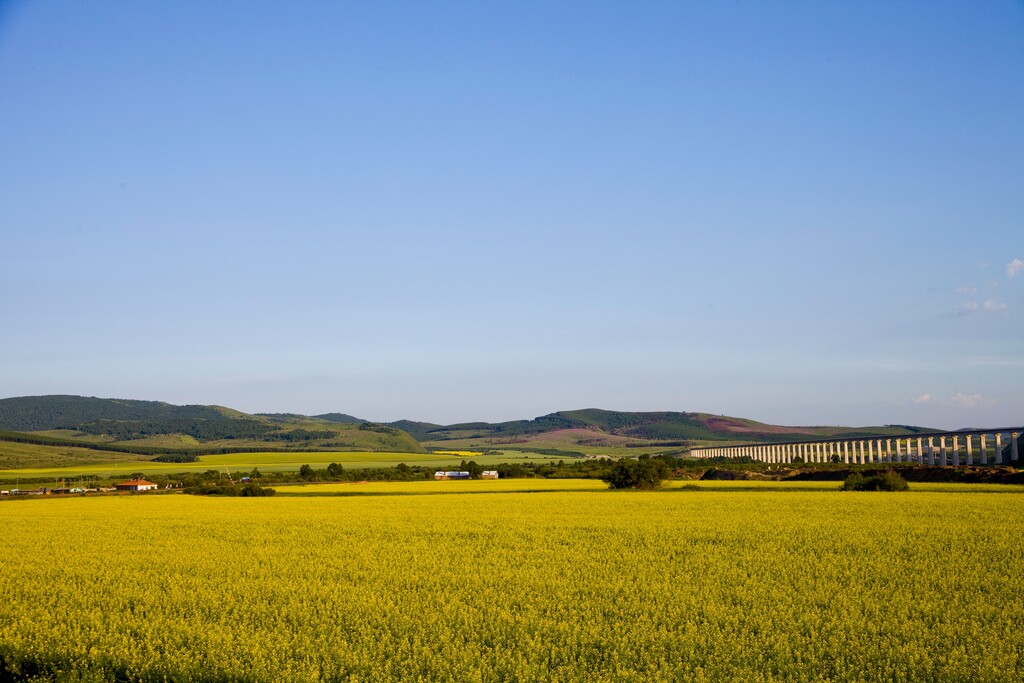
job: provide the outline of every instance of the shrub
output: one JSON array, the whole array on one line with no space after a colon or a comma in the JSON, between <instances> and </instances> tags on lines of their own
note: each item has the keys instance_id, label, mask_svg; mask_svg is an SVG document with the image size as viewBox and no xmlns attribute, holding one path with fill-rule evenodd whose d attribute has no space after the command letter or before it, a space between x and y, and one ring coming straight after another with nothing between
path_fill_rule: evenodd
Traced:
<instances>
[{"instance_id":1,"label":"shrub","mask_svg":"<svg viewBox=\"0 0 1024 683\"><path fill-rule=\"evenodd\" d=\"M216 483L203 482L196 486L189 486L184 488L184 493L192 495L215 496L234 496L238 495L237 488L232 486L215 484Z\"/></svg>"},{"instance_id":2,"label":"shrub","mask_svg":"<svg viewBox=\"0 0 1024 683\"><path fill-rule=\"evenodd\" d=\"M606 473L601 476L601 480L608 484L611 489L654 489L659 487L669 471L663 462L643 457L637 460L621 459Z\"/></svg>"},{"instance_id":3,"label":"shrub","mask_svg":"<svg viewBox=\"0 0 1024 683\"><path fill-rule=\"evenodd\" d=\"M242 486L234 485L221 485L205 483L198 486L188 487L184 489L185 494L211 496L240 497L261 497L272 496L276 493L275 489L261 486L255 483L248 483Z\"/></svg>"},{"instance_id":4,"label":"shrub","mask_svg":"<svg viewBox=\"0 0 1024 683\"><path fill-rule=\"evenodd\" d=\"M196 454L186 453L165 453L154 458L153 462L178 463L192 463L198 461L198 457Z\"/></svg>"},{"instance_id":5,"label":"shrub","mask_svg":"<svg viewBox=\"0 0 1024 683\"><path fill-rule=\"evenodd\" d=\"M238 493L239 497L263 497L272 496L276 493L276 489L261 486L255 483L249 483L243 486L242 486Z\"/></svg>"},{"instance_id":6,"label":"shrub","mask_svg":"<svg viewBox=\"0 0 1024 683\"><path fill-rule=\"evenodd\" d=\"M890 470L881 474L865 477L860 472L855 472L848 476L842 485L841 490L864 491L905 491L909 489L909 483L895 472Z\"/></svg>"}]
</instances>

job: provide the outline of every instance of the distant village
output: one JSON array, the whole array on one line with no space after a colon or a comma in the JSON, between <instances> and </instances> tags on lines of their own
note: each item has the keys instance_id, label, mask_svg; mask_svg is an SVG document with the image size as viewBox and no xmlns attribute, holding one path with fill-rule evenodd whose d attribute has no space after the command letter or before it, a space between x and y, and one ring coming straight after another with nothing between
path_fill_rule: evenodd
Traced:
<instances>
[{"instance_id":1,"label":"distant village","mask_svg":"<svg viewBox=\"0 0 1024 683\"><path fill-rule=\"evenodd\" d=\"M16 488L8 490L0 490L0 496L17 495L55 495L120 492L136 492L155 491L159 489L159 485L144 479L133 479L108 487L69 487L63 486L51 488L43 487L29 490ZM172 485L168 484L163 488L172 489Z\"/></svg>"},{"instance_id":2,"label":"distant village","mask_svg":"<svg viewBox=\"0 0 1024 683\"><path fill-rule=\"evenodd\" d=\"M448 480L471 479L471 473L467 471L436 471L434 475L434 480ZM480 473L480 479L499 479L498 471L494 470L485 470Z\"/></svg>"},{"instance_id":3,"label":"distant village","mask_svg":"<svg viewBox=\"0 0 1024 683\"><path fill-rule=\"evenodd\" d=\"M161 490L159 485L144 479L132 479L110 486L100 487L72 486L42 487L31 489L14 488L7 490L0 490L0 496L59 495L98 493L133 492L145 492ZM472 478L470 471L445 471L439 470L434 473L434 480L468 480ZM480 479L499 479L499 474L497 470L485 470L480 473ZM175 486L167 483L162 490L173 490ZM240 480L244 483L250 481L249 477L244 477Z\"/></svg>"}]
</instances>

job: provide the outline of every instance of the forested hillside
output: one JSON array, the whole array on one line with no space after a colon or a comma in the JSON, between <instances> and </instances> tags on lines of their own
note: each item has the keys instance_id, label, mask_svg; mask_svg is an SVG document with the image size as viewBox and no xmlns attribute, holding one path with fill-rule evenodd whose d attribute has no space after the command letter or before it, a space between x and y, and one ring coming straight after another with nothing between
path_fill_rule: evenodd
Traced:
<instances>
[{"instance_id":1,"label":"forested hillside","mask_svg":"<svg viewBox=\"0 0 1024 683\"><path fill-rule=\"evenodd\" d=\"M80 429L82 425L103 421L129 421L142 423L217 421L229 420L228 411L214 406L193 405L177 406L162 402L59 395L0 399L0 429L23 431L34 431L58 429Z\"/></svg>"},{"instance_id":2,"label":"forested hillside","mask_svg":"<svg viewBox=\"0 0 1024 683\"><path fill-rule=\"evenodd\" d=\"M0 399L0 430L26 432L71 444L81 442L122 447L141 453L236 449L259 446L292 450L385 450L405 452L423 452L422 442L436 449L446 445L492 447L545 440L548 448L600 446L627 448L650 446L684 447L695 441L784 441L807 438L913 434L923 428L893 425L876 427L787 427L760 423L753 420L692 412L629 412L592 409L561 411L530 419L497 423L473 422L444 425L406 420L379 425L345 413L333 412L311 417L293 413L248 414L219 406L197 405L178 406L162 402L58 395Z\"/></svg>"},{"instance_id":3,"label":"forested hillside","mask_svg":"<svg viewBox=\"0 0 1024 683\"><path fill-rule=\"evenodd\" d=\"M213 452L259 447L293 450L347 450L423 452L423 447L409 435L397 428L370 423L347 416L331 415L331 419L318 419L295 414L251 415L219 406L190 405L178 406L161 402L58 395L0 399L0 429L25 434L1 436L5 440L16 440L47 445L82 445L143 454Z\"/></svg>"},{"instance_id":4,"label":"forested hillside","mask_svg":"<svg viewBox=\"0 0 1024 683\"><path fill-rule=\"evenodd\" d=\"M493 444L506 440L533 438L546 434L574 430L585 430L599 434L648 441L736 440L783 441L805 438L911 434L921 431L935 431L917 427L892 425L872 427L780 426L761 423L747 419L691 412L626 412L595 409L556 412L529 420L520 420L497 423L476 422L440 425L405 420L388 424L404 429L422 442L467 441L486 441Z\"/></svg>"}]
</instances>

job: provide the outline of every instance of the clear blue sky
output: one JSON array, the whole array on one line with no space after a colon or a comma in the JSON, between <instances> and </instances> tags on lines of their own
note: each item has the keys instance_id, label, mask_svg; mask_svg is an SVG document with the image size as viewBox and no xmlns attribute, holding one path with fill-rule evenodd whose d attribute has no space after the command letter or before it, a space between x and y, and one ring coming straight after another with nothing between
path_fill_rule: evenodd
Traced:
<instances>
[{"instance_id":1,"label":"clear blue sky","mask_svg":"<svg viewBox=\"0 0 1024 683\"><path fill-rule=\"evenodd\" d=\"M56 393L222 404L248 411L344 412L375 420L406 418L439 422L514 419L574 408L705 411L786 424L917 424L942 428L1024 424L1024 3L1018 2L85 2L28 0L0 3L0 397Z\"/></svg>"}]
</instances>

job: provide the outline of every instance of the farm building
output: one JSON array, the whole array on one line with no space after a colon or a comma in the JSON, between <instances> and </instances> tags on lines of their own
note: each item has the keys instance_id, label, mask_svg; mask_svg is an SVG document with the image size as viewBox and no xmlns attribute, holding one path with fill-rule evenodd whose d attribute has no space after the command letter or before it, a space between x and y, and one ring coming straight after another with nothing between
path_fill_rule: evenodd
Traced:
<instances>
[{"instance_id":1,"label":"farm building","mask_svg":"<svg viewBox=\"0 0 1024 683\"><path fill-rule=\"evenodd\" d=\"M143 479L133 479L126 482L115 484L116 491L141 491L156 490L158 485Z\"/></svg>"},{"instance_id":2,"label":"farm building","mask_svg":"<svg viewBox=\"0 0 1024 683\"><path fill-rule=\"evenodd\" d=\"M499 477L498 471L494 470L484 470L481 474L481 479L498 479Z\"/></svg>"},{"instance_id":3,"label":"farm building","mask_svg":"<svg viewBox=\"0 0 1024 683\"><path fill-rule=\"evenodd\" d=\"M466 479L470 479L470 473L467 471L436 471L434 476L435 480L443 480Z\"/></svg>"}]
</instances>

